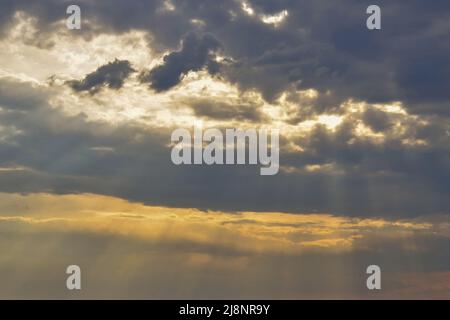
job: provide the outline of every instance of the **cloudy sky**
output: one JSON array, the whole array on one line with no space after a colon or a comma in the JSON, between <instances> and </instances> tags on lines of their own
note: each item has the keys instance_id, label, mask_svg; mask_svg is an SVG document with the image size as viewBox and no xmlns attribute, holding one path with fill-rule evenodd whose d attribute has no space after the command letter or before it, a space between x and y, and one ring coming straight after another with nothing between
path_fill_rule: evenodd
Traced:
<instances>
[{"instance_id":1,"label":"cloudy sky","mask_svg":"<svg viewBox=\"0 0 450 320\"><path fill-rule=\"evenodd\" d=\"M0 298L122 298L157 299L208 298L220 299L243 298L287 299L308 298L450 298L450 17L449 0L375 1L382 9L382 30L371 31L366 28L366 9L374 0L233 0L215 1L193 0L77 0L0 0ZM259 166L175 166L171 161L171 132L177 128L192 129L195 123L207 128L263 128L280 130L280 172L273 176L259 176ZM73 264L81 266L83 290L76 292L66 290L66 267ZM373 263L382 268L382 290L376 293L366 289L366 268ZM66 8L72 3L81 6L82 30L68 30Z\"/></svg>"}]
</instances>

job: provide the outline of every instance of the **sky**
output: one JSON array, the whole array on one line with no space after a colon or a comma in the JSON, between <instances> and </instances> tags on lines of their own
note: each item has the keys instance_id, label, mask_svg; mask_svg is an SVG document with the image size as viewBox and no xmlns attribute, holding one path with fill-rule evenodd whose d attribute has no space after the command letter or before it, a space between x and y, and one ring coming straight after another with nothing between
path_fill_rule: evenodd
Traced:
<instances>
[{"instance_id":1,"label":"sky","mask_svg":"<svg viewBox=\"0 0 450 320\"><path fill-rule=\"evenodd\" d=\"M366 9L374 0L234 0L212 1L190 0L70 0L0 0L0 299L107 299L450 299L450 51L450 3L445 0L375 1L381 8L382 30L368 30ZM277 175L261 176L257 165L174 165L171 160L171 133L178 128L192 129L195 124L205 128L278 129L280 133L280 169ZM375 264L382 269L382 291L369 291L366 286L366 267ZM70 291L65 287L68 265L79 265L82 271L82 291ZM73 3L81 7L81 30L68 30L66 8Z\"/></svg>"}]
</instances>

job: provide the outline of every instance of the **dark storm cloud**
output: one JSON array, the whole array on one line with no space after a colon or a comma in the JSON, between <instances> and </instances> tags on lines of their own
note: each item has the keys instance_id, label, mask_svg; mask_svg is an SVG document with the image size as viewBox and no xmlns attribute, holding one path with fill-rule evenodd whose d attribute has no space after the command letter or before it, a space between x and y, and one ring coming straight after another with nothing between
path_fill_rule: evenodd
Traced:
<instances>
[{"instance_id":1,"label":"dark storm cloud","mask_svg":"<svg viewBox=\"0 0 450 320\"><path fill-rule=\"evenodd\" d=\"M73 90L78 92L83 91L87 91L93 94L99 91L103 87L107 87L113 89L120 89L123 85L125 80L129 75L135 71L131 66L130 62L125 60L120 60L116 59L116 60L100 67L93 72L86 75L84 79L80 80L76 80L68 81L67 83Z\"/></svg>"},{"instance_id":2,"label":"dark storm cloud","mask_svg":"<svg viewBox=\"0 0 450 320\"><path fill-rule=\"evenodd\" d=\"M298 37L293 41L269 48L260 54L259 61L261 69L286 71L288 83L298 83L300 88L316 88L322 93L330 91L335 98L326 104L332 107L350 97L371 102L383 102L397 100L403 101L411 111L431 114L448 112L446 107L424 108L424 104L448 101L448 92L443 88L448 87L448 59L442 58L450 53L449 42L450 30L448 25L449 9L449 2L439 1L432 6L427 6L421 1L412 1L407 4L401 2L379 1L382 11L382 30L373 32L366 29L365 20L367 16L363 14L369 3L365 1L338 1L334 2L320 1L282 1L275 4L271 1L251 1L253 5L263 11L272 12L284 6L291 13L283 31L304 29L307 36L303 40ZM280 37L274 43L281 43L285 38L280 30Z\"/></svg>"},{"instance_id":3,"label":"dark storm cloud","mask_svg":"<svg viewBox=\"0 0 450 320\"><path fill-rule=\"evenodd\" d=\"M163 64L154 68L148 72L143 73L140 78L143 83L149 82L151 87L158 92L165 91L176 85L181 81L182 77L190 71L198 71L205 68L210 74L216 74L219 70L219 65L215 60L215 53L220 47L220 43L212 36L208 34L200 36L190 32L183 40L180 51L173 52L165 56Z\"/></svg>"}]
</instances>

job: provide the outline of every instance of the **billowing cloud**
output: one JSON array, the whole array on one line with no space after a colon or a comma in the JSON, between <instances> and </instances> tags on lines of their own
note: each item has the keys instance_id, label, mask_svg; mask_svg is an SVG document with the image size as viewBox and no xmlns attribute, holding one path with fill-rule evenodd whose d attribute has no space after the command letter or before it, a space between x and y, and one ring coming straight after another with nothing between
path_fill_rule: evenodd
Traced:
<instances>
[{"instance_id":1,"label":"billowing cloud","mask_svg":"<svg viewBox=\"0 0 450 320\"><path fill-rule=\"evenodd\" d=\"M181 50L173 52L165 56L163 64L154 68L151 70L142 74L140 78L142 82L149 82L152 88L159 92L167 90L176 85L181 81L182 77L190 71L198 71L204 68L211 74L217 73L219 69L219 64L215 59L215 53L220 47L220 43L212 35L206 34L200 36L190 32L183 40L181 46Z\"/></svg>"},{"instance_id":2,"label":"billowing cloud","mask_svg":"<svg viewBox=\"0 0 450 320\"><path fill-rule=\"evenodd\" d=\"M135 71L131 66L130 61L118 60L117 59L105 65L101 66L96 70L86 75L84 79L80 80L73 80L67 82L70 87L74 90L79 92L82 91L87 91L94 94L103 87L107 87L113 89L120 89L123 85L125 80L131 73Z\"/></svg>"}]
</instances>

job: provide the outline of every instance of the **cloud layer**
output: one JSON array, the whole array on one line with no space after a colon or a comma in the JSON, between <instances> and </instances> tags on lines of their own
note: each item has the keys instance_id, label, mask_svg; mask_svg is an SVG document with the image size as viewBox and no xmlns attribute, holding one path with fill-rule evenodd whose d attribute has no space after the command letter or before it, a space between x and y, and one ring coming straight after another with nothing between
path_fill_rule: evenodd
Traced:
<instances>
[{"instance_id":1,"label":"cloud layer","mask_svg":"<svg viewBox=\"0 0 450 320\"><path fill-rule=\"evenodd\" d=\"M448 297L449 258L448 254L450 193L450 126L449 109L450 3L446 1L378 1L382 9L382 31L368 31L365 25L369 1L352 0L324 1L289 0L269 1L198 1L194 0L78 1L82 11L82 29L70 31L65 26L67 1L43 1L3 0L0 5L0 143L0 250L8 253L0 257L1 297L35 297L38 293L25 291L31 284L47 297L65 296L57 287L61 268L74 259L87 268L91 286L84 297L122 297L131 290L136 297L183 298L365 297L363 266L375 260L389 270L386 297ZM192 129L194 124L209 128L275 128L281 130L280 171L276 176L261 177L257 166L174 166L170 159L170 133L176 128ZM62 257L49 268L46 257ZM234 279L237 270L243 276ZM246 288L239 294L236 287Z\"/></svg>"}]
</instances>

